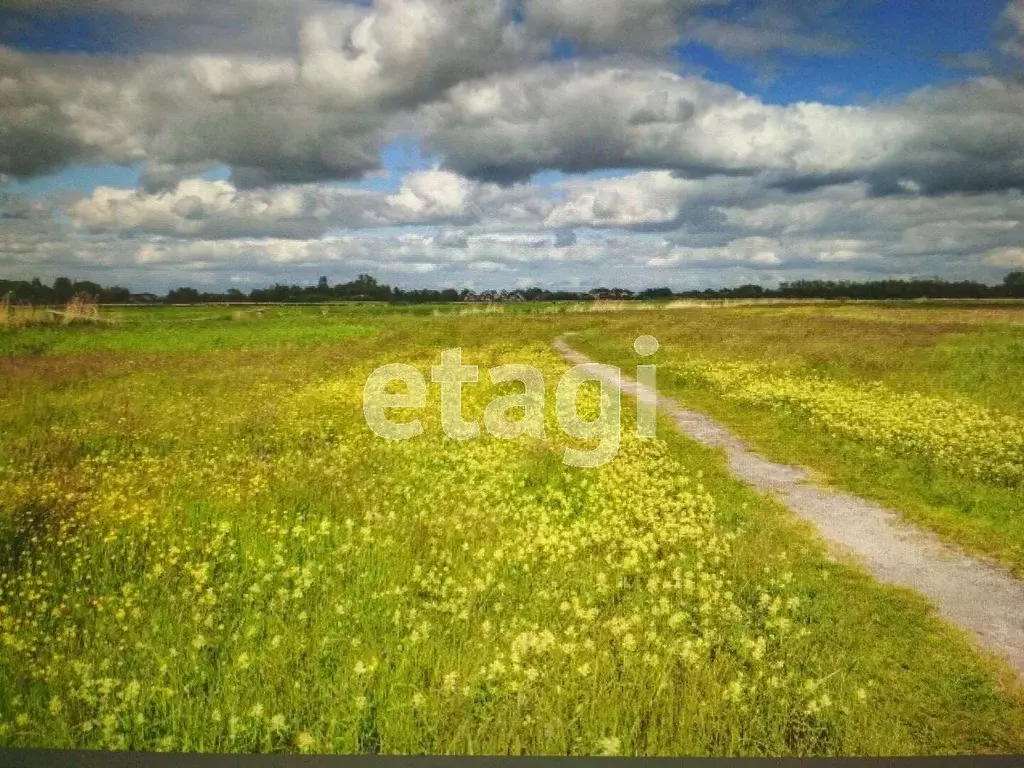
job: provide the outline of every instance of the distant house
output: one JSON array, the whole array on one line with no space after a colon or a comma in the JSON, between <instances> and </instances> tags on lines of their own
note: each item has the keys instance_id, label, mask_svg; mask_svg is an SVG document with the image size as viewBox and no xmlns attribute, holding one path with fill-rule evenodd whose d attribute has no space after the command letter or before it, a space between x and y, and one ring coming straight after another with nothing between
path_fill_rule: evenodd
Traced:
<instances>
[{"instance_id":1,"label":"distant house","mask_svg":"<svg viewBox=\"0 0 1024 768\"><path fill-rule=\"evenodd\" d=\"M151 293L138 293L129 295L129 302L135 304L144 304L157 303L161 301L161 299L158 295Z\"/></svg>"}]
</instances>

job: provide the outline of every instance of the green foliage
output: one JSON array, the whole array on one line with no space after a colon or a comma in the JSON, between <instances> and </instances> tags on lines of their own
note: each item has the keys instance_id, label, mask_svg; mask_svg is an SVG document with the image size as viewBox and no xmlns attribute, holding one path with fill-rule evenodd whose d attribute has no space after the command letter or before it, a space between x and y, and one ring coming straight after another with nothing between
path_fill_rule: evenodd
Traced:
<instances>
[{"instance_id":1,"label":"green foliage","mask_svg":"<svg viewBox=\"0 0 1024 768\"><path fill-rule=\"evenodd\" d=\"M554 291L538 287L513 290L490 290L477 294L467 289L404 289L379 283L372 275L361 274L353 281L332 285L326 276L321 276L315 285L280 284L254 289L247 295L234 287L224 292L202 292L193 287L174 287L162 298L153 294L132 295L128 289L116 286L106 288L90 281L72 282L66 277L58 277L51 288L35 277L32 281L0 280L0 297L9 292L19 301L47 304L63 302L74 293L84 292L106 303L163 303L180 305L233 302L284 303L319 303L333 301L371 301L408 303L589 301L597 299L652 300L678 298L701 299L816 299L839 300L984 299L1024 298L1024 273L1015 272L1007 275L1001 285L992 286L970 281L950 282L938 279L906 279L860 282L820 280L801 280L781 283L777 289L748 283L734 288L674 291L667 287L649 288L636 292L628 289L599 287L588 291Z\"/></svg>"},{"instance_id":2,"label":"green foliage","mask_svg":"<svg viewBox=\"0 0 1024 768\"><path fill-rule=\"evenodd\" d=\"M992 556L1024 577L1024 490L1019 486L1021 425L1024 408L1024 310L978 304L961 308L938 303L912 307L846 306L749 307L687 310L685 323L677 321L681 313L610 318L600 329L581 338L581 347L597 359L623 365L636 364L631 341L641 333L653 334L662 342L660 386L689 405L724 421L772 459L809 466L834 484L897 509L911 519L980 554ZM674 367L690 374L681 378L667 375Z\"/></svg>"},{"instance_id":3,"label":"green foliage","mask_svg":"<svg viewBox=\"0 0 1024 768\"><path fill-rule=\"evenodd\" d=\"M16 329L0 329L0 355L110 353L135 352L178 355L232 349L262 349L276 347L307 347L335 343L340 339L367 336L375 333L370 313L354 323L352 316L336 313L324 315L314 308L298 308L287 310L268 308L261 312L234 312L226 308L140 308L134 309L108 310L104 316L114 321L110 324L66 327L40 325Z\"/></svg>"},{"instance_id":4,"label":"green foliage","mask_svg":"<svg viewBox=\"0 0 1024 768\"><path fill-rule=\"evenodd\" d=\"M1024 298L1024 271L1009 273L1004 279L1003 284L1009 296L1020 298Z\"/></svg>"},{"instance_id":5,"label":"green foliage","mask_svg":"<svg viewBox=\"0 0 1024 768\"><path fill-rule=\"evenodd\" d=\"M436 388L431 388L420 439L389 443L367 432L361 413L361 383L377 364L406 361L426 372L446 347L463 346L465 361L485 367L515 361L543 369L550 393L565 365L548 347L554 335L600 325L614 338L626 324L680 313L445 315L363 306L330 309L285 308L237 320L211 308L130 310L110 329L23 329L17 333L47 342L38 355L5 357L0 397L0 745L201 751L535 754L722 754L755 755L921 754L1024 751L1024 702L1003 684L1004 667L978 656L963 637L936 619L922 599L875 584L855 567L833 563L816 539L775 503L732 480L719 457L662 427L657 442L627 437L618 458L596 471L565 468L550 395L546 439L453 441L440 434ZM466 388L465 416L476 419L495 392L482 374L482 384Z\"/></svg>"}]
</instances>

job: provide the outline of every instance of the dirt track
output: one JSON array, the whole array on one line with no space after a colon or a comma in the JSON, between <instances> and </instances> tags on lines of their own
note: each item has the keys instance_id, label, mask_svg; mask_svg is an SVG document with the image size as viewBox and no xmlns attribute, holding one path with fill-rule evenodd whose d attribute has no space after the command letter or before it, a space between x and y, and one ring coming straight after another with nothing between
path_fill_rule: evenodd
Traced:
<instances>
[{"instance_id":1,"label":"dirt track","mask_svg":"<svg viewBox=\"0 0 1024 768\"><path fill-rule=\"evenodd\" d=\"M802 468L774 463L754 453L742 440L705 415L681 407L674 399L657 396L656 392L622 374L620 390L646 403L656 403L661 412L670 417L682 433L705 445L725 450L732 473L758 490L773 495L799 517L814 524L821 536L861 562L879 581L912 588L930 600L945 619L969 631L983 648L1004 657L1024 681L1024 583L998 568L971 557L941 542L935 535L907 524L897 513L849 494L822 488L809 482L809 473ZM562 336L553 343L556 350L572 364L583 364L596 362L571 348Z\"/></svg>"}]
</instances>

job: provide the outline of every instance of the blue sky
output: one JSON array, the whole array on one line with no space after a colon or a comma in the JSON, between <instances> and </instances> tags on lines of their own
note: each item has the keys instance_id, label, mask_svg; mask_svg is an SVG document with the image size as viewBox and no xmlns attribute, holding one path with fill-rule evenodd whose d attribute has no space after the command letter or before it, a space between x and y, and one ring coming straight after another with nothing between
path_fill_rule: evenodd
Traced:
<instances>
[{"instance_id":1,"label":"blue sky","mask_svg":"<svg viewBox=\"0 0 1024 768\"><path fill-rule=\"evenodd\" d=\"M305 280L321 257L341 272L377 267L428 281L545 277L565 285L589 275L665 283L792 279L788 271L816 263L815 274L942 274L993 279L1023 258L1012 245L1020 230L1020 163L1014 128L1021 95L1022 0L821 0L725 0L682 6L670 0L514 5L510 16L491 13L501 0L402 0L388 4L280 0L84 1L72 8L55 0L14 0L0 14L0 65L15 85L0 131L14 142L1 151L0 268L12 272L101 269L152 287L186 274L189 257L207 266L234 244L258 263L226 263L201 278L215 282L232 272ZM874 207L876 198L895 194L887 208L906 218L869 232L822 211L832 205ZM925 196L938 224L930 228L906 194ZM181 254L156 267L147 243ZM586 233L566 248L568 228ZM629 264L614 259L631 242Z\"/></svg>"},{"instance_id":2,"label":"blue sky","mask_svg":"<svg viewBox=\"0 0 1024 768\"><path fill-rule=\"evenodd\" d=\"M758 76L757 66L731 60L706 46L688 45L681 53L681 58L707 67L710 78L729 83L745 91L759 94L766 102L779 103L807 100L846 104L867 100L900 96L924 86L948 82L962 77L963 71L944 60L959 53L993 53L993 29L1005 6L1001 0L978 0L970 2L951 0L862 0L844 5L844 12L832 20L839 36L850 42L852 49L840 55L778 55L778 74L766 81ZM724 8L720 15L727 16L730 12Z\"/></svg>"}]
</instances>

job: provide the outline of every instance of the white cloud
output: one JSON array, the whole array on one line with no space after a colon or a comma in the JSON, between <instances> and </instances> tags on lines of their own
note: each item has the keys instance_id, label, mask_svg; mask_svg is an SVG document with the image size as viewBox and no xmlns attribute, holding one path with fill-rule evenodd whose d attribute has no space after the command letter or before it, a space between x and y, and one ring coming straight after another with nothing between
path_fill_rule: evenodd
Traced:
<instances>
[{"instance_id":1,"label":"white cloud","mask_svg":"<svg viewBox=\"0 0 1024 768\"><path fill-rule=\"evenodd\" d=\"M0 69L13 73L0 81L0 168L16 176L32 176L74 163L101 162L127 163L145 160L169 168L216 162L231 165L240 181L256 182L275 179L291 181L354 176L377 166L386 118L369 105L359 111L332 106L323 95L301 86L294 61L246 58L180 57L149 58L138 62L97 60L89 57L27 55L0 48Z\"/></svg>"},{"instance_id":2,"label":"white cloud","mask_svg":"<svg viewBox=\"0 0 1024 768\"><path fill-rule=\"evenodd\" d=\"M841 28L830 23L843 2L815 4L768 0L755 8L728 0L386 0L358 4L307 0L81 0L79 12L101 10L139 30L140 57L26 54L0 47L0 183L83 163L140 163L144 168L139 191L99 187L79 199L0 199L0 262L6 271L59 270L70 265L145 281L148 274L213 280L218 273L276 277L330 265L459 281L486 274L511 281L670 282L692 268L748 277L777 277L796 269L818 274L897 274L916 270L952 276L995 275L1002 268L1020 268L1024 213L1024 81L1011 74L981 77L852 108L809 102L775 105L698 76L677 74L661 55L678 41L701 40L724 53L764 61L778 50L819 55L844 50ZM335 186L378 169L381 148L398 136L436 152L438 167L408 173L393 193ZM1007 56L1024 56L1024 1L1012 0L1002 15L999 43ZM570 178L546 186L528 183L533 174L554 169L571 172L619 169L618 178ZM588 55L573 62L544 61L551 42L565 37ZM12 0L23 9L65 13L68 5L57 0ZM194 178L221 163L231 167L230 182Z\"/></svg>"},{"instance_id":3,"label":"white cloud","mask_svg":"<svg viewBox=\"0 0 1024 768\"><path fill-rule=\"evenodd\" d=\"M1008 246L991 250L985 255L984 262L987 264L998 267L1015 268L1024 268L1024 247L1016 246Z\"/></svg>"},{"instance_id":4,"label":"white cloud","mask_svg":"<svg viewBox=\"0 0 1024 768\"><path fill-rule=\"evenodd\" d=\"M854 183L796 196L784 195L752 196L750 200L715 206L722 218L715 223L725 231L745 231L774 236L832 238L854 237L871 243L875 252L892 256L931 256L979 254L993 248L1019 241L1024 235L1024 195L1017 193L960 194L931 197L871 197L864 183Z\"/></svg>"},{"instance_id":5,"label":"white cloud","mask_svg":"<svg viewBox=\"0 0 1024 768\"><path fill-rule=\"evenodd\" d=\"M506 226L518 223L535 224L551 210L553 204L545 198L541 190L524 185L507 187L472 180L449 171L430 170L413 172L404 177L400 191L386 198L386 205L375 220L378 224L476 223L489 222Z\"/></svg>"},{"instance_id":6,"label":"white cloud","mask_svg":"<svg viewBox=\"0 0 1024 768\"><path fill-rule=\"evenodd\" d=\"M1024 228L1024 195L1017 193L871 197L867 183L857 182L794 193L745 178L680 179L665 171L639 172L617 178L569 178L550 188L525 184L507 188L466 179L443 170L410 173L394 195L311 183L264 190L236 189L230 182L189 179L159 194L103 187L67 205L67 218L52 216L58 203L10 198L1 207L0 247L6 271L58 274L72 267L132 276L132 284L147 284L154 269L187 284L193 275L243 271L273 278L329 267L408 275L412 265L436 265L435 279L459 282L502 265L509 278L547 284L585 266L587 280L638 287L693 281L692 270L770 270L775 279L793 271L806 275L942 274L953 277L1001 278L1000 269L1019 268Z\"/></svg>"},{"instance_id":7,"label":"white cloud","mask_svg":"<svg viewBox=\"0 0 1024 768\"><path fill-rule=\"evenodd\" d=\"M369 100L415 101L435 95L452 84L497 70L540 50L531 46L511 19L507 2L498 0L377 0L372 9L347 6L309 16L302 26L302 80L348 103L364 104Z\"/></svg>"},{"instance_id":8,"label":"white cloud","mask_svg":"<svg viewBox=\"0 0 1024 768\"><path fill-rule=\"evenodd\" d=\"M0 47L0 165L0 172L30 177L78 162L146 162L150 187L170 185L197 168L226 163L237 187L358 177L378 167L381 146L400 131L425 139L429 148L442 154L447 168L463 175L508 182L551 168L573 171L620 167L674 170L693 177L717 173L774 175L777 181L799 186L855 178L868 179L878 193L977 191L1024 187L1024 84L1010 77L985 77L944 88L927 88L905 99L857 107L839 107L816 103L766 104L731 87L631 60L530 64L546 45L538 27L581 24L580 36L626 33L616 21L649 19L634 5L615 0L593 12L574 0L526 7L524 22L517 22L505 0L379 0L372 6L302 4L302 38L293 53L239 52L191 53L127 59L16 53ZM743 20L786 35L803 34L782 15ZM655 14L688 14L697 4L644 0ZM1019 18L1019 2L1007 8L1007 19Z\"/></svg>"},{"instance_id":9,"label":"white cloud","mask_svg":"<svg viewBox=\"0 0 1024 768\"><path fill-rule=\"evenodd\" d=\"M238 237L287 237L306 239L323 233L332 227L365 226L374 208L382 203L377 196L371 193L312 185L281 187L270 190L239 190L229 182L188 179L181 182L172 190L152 194L139 190L98 187L90 195L71 204L68 209L74 226L89 232L141 233L181 237L223 238Z\"/></svg>"},{"instance_id":10,"label":"white cloud","mask_svg":"<svg viewBox=\"0 0 1024 768\"><path fill-rule=\"evenodd\" d=\"M769 105L727 86L650 68L565 64L547 65L516 73L504 73L454 87L444 103L426 106L420 111L429 147L443 154L447 167L467 175L505 179L523 178L546 168L581 171L611 167L671 168L692 177L720 173L770 176L775 182L797 188L855 178L869 179L876 193L975 191L1024 187L1024 82L987 76L949 87L924 89L903 100L860 107L841 107L802 102L787 106Z\"/></svg>"},{"instance_id":11,"label":"white cloud","mask_svg":"<svg viewBox=\"0 0 1024 768\"><path fill-rule=\"evenodd\" d=\"M320 184L281 185L268 189L243 189L228 181L210 181L199 178L182 179L173 188L152 191L101 186L67 206L72 223L79 230L91 233L111 233L198 238L267 237L306 239L336 229L350 229L452 223L506 226L519 222L537 226L554 205L537 189L522 185L507 188L468 179L447 171L432 170L409 173L403 180L400 190L392 194Z\"/></svg>"},{"instance_id":12,"label":"white cloud","mask_svg":"<svg viewBox=\"0 0 1024 768\"><path fill-rule=\"evenodd\" d=\"M517 179L551 166L571 171L634 166L677 169L693 173L772 171L797 175L825 175L880 165L894 146L911 137L916 129L894 112L803 103L787 107L767 105L732 88L695 77L684 77L663 70L569 65L546 65L523 72L499 75L454 87L445 103L423 108L429 146L441 152L450 168L465 173Z\"/></svg>"},{"instance_id":13,"label":"white cloud","mask_svg":"<svg viewBox=\"0 0 1024 768\"><path fill-rule=\"evenodd\" d=\"M548 216L546 223L552 226L611 226L625 227L671 223L677 219L685 189L690 182L680 179L665 171L653 171L622 178L586 184L570 185L568 198Z\"/></svg>"},{"instance_id":14,"label":"white cloud","mask_svg":"<svg viewBox=\"0 0 1024 768\"><path fill-rule=\"evenodd\" d=\"M467 201L479 189L480 185L451 172L434 170L414 173L406 177L400 191L387 199L389 204L399 220L412 221L456 219L465 216Z\"/></svg>"},{"instance_id":15,"label":"white cloud","mask_svg":"<svg viewBox=\"0 0 1024 768\"><path fill-rule=\"evenodd\" d=\"M589 0L525 0L525 19L531 30L540 36L565 36L586 47L620 50L643 51L656 51L664 49L679 39L681 26L701 6L722 4L721 0L603 0L596 2Z\"/></svg>"},{"instance_id":16,"label":"white cloud","mask_svg":"<svg viewBox=\"0 0 1024 768\"><path fill-rule=\"evenodd\" d=\"M545 218L545 224L552 227L579 226L633 228L656 228L677 225L697 211L706 212L710 205L751 198L763 194L758 186L747 179L718 176L699 180L681 178L667 171L645 171L617 178L585 181L572 181L565 185L566 199Z\"/></svg>"},{"instance_id":17,"label":"white cloud","mask_svg":"<svg viewBox=\"0 0 1024 768\"><path fill-rule=\"evenodd\" d=\"M1000 49L1008 55L1024 59L1024 0L1011 0L1004 10L1000 19L1001 37Z\"/></svg>"}]
</instances>

